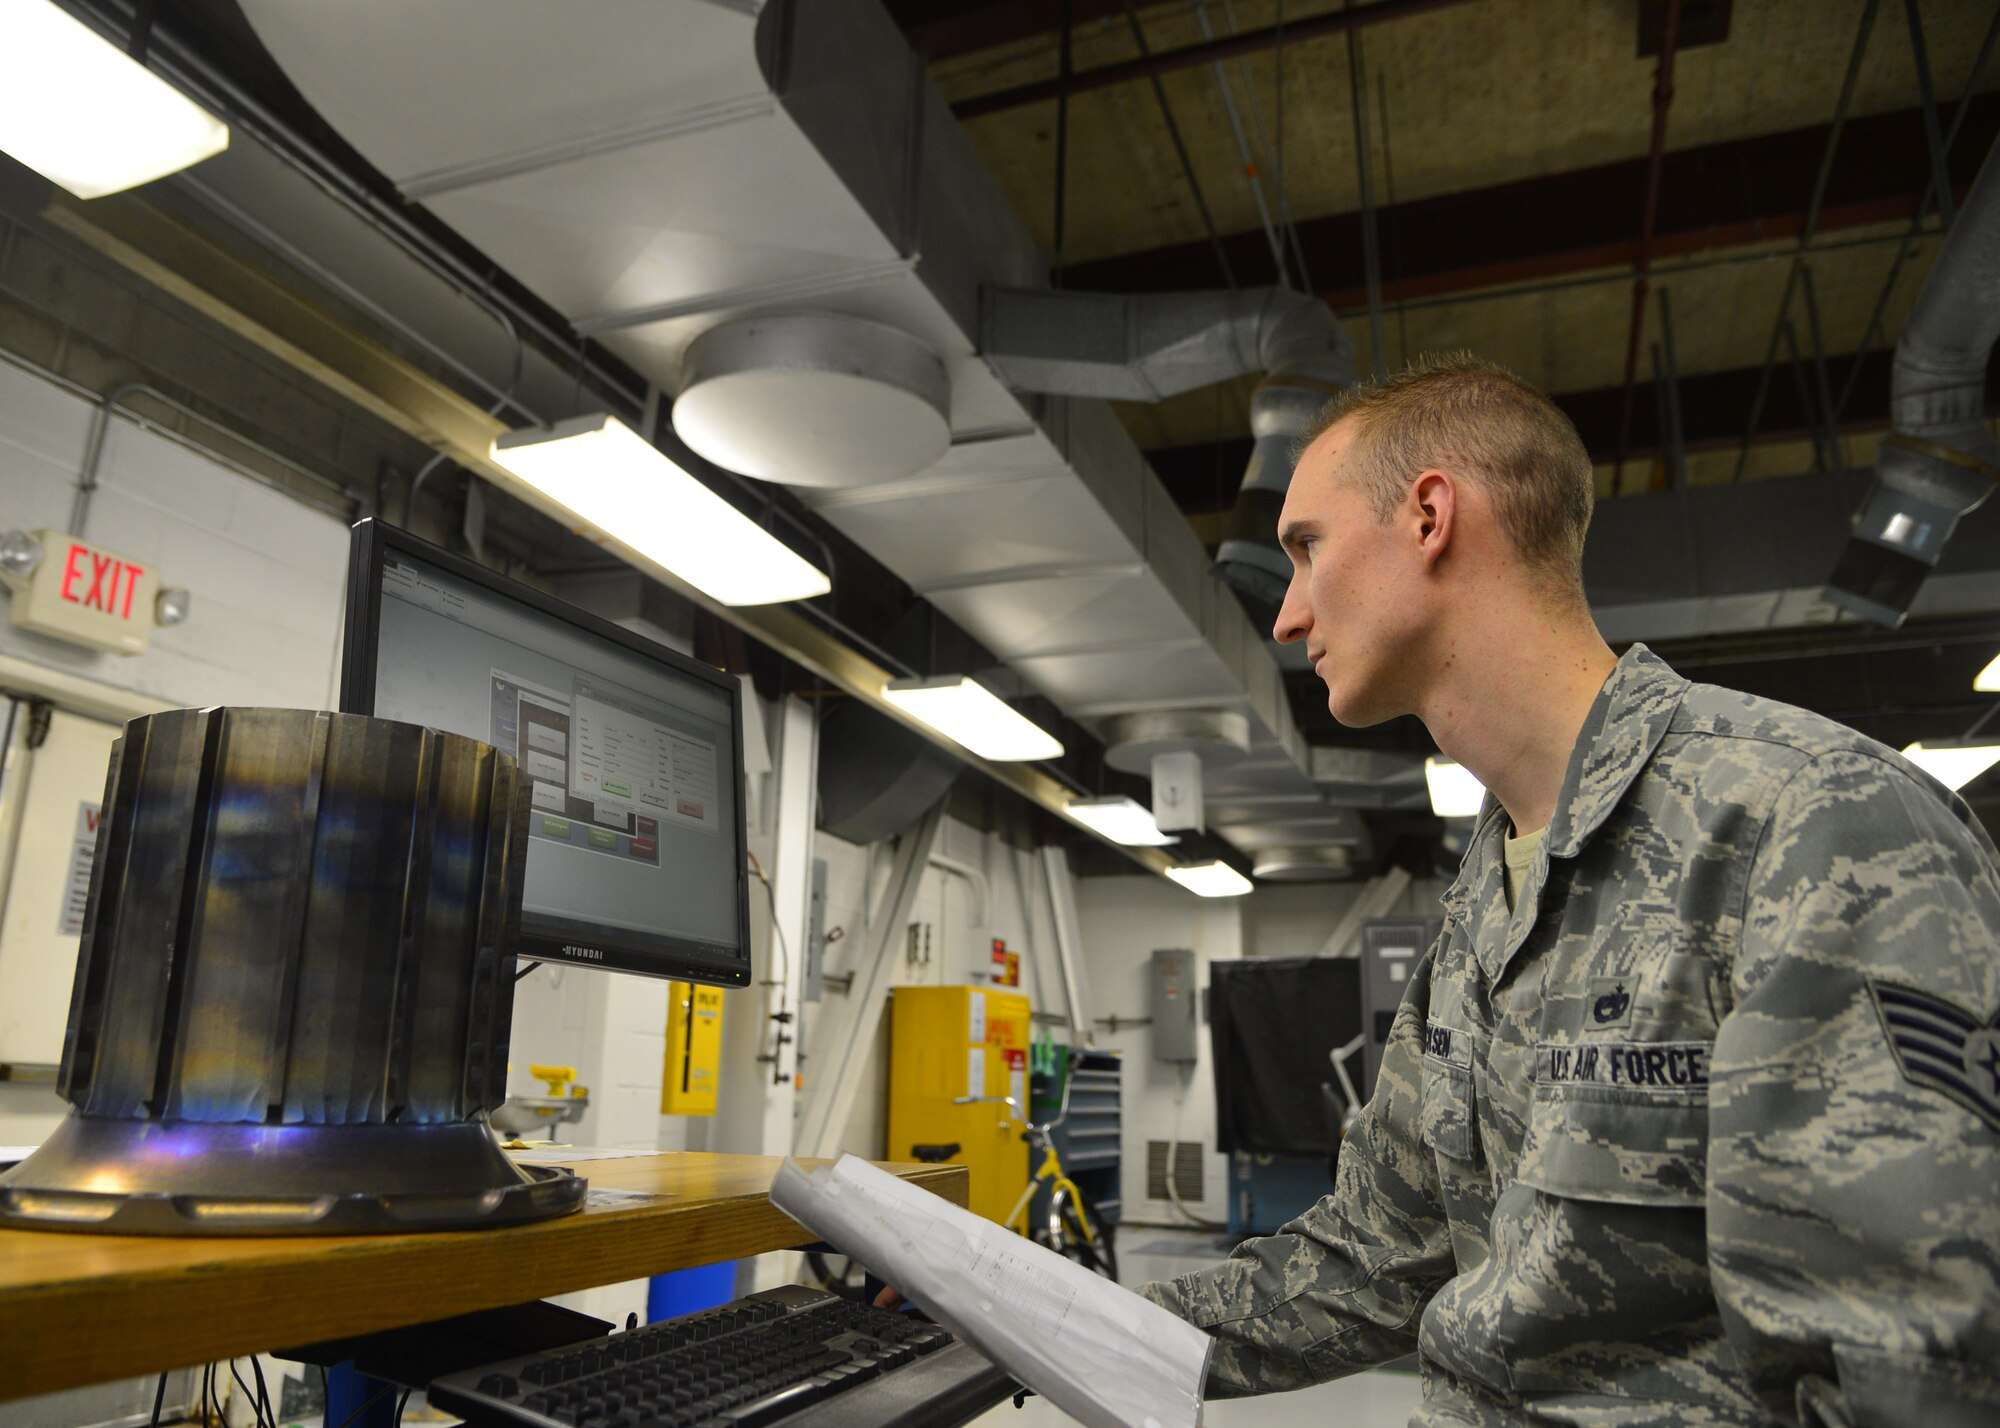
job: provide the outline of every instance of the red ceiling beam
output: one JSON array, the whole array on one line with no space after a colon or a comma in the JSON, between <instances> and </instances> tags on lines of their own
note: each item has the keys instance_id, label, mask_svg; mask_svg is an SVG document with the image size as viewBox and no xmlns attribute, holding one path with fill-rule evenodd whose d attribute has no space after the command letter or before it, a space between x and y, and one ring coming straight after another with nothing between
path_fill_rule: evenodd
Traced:
<instances>
[{"instance_id":1,"label":"red ceiling beam","mask_svg":"<svg viewBox=\"0 0 2000 1428\"><path fill-rule=\"evenodd\" d=\"M1360 27L1402 19L1467 3L1463 0L1378 0L1371 4L1331 12L1153 54L1077 72L1070 78L1069 93L1075 94L1208 63L1219 62L1271 48L1340 33ZM963 120L1056 99L1060 86L1058 79L1051 78L954 102L953 113Z\"/></svg>"}]
</instances>

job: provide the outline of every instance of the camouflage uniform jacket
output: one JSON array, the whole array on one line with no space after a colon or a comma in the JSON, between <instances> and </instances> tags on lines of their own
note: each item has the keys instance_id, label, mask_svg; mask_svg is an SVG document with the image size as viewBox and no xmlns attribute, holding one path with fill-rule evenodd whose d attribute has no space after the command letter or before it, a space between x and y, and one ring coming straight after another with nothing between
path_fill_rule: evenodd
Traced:
<instances>
[{"instance_id":1,"label":"camouflage uniform jacket","mask_svg":"<svg viewBox=\"0 0 2000 1428\"><path fill-rule=\"evenodd\" d=\"M2000 893L1994 847L1959 800L1887 748L1807 711L1684 680L1640 646L1610 676L1580 732L1552 822L1511 914L1503 892L1505 814L1489 797L1431 947L1395 1019L1372 1100L1342 1148L1335 1192L1275 1235L1245 1243L1222 1265L1147 1287L1145 1294L1214 1335L1210 1396L1294 1389L1416 1350L1424 1373L1418 1424L2000 1424Z\"/></svg>"}]
</instances>

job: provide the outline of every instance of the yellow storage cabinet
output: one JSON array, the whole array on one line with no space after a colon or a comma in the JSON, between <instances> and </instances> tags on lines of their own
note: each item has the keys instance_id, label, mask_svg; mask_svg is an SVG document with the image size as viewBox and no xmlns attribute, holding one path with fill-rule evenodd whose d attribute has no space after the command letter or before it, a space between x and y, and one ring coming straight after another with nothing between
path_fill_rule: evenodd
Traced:
<instances>
[{"instance_id":1,"label":"yellow storage cabinet","mask_svg":"<svg viewBox=\"0 0 2000 1428\"><path fill-rule=\"evenodd\" d=\"M949 1162L968 1166L970 1210L997 1222L1003 1220L1028 1183L1028 1148L1021 1136L1024 1126L1003 1103L954 1105L954 1098L970 1095L1013 1098L1026 1114L1028 1089L1027 1057L1031 1034L1029 998L1021 994L968 986L902 986L893 989L891 1009L891 1053L887 1156L893 1160L912 1161L914 1145L956 1143L962 1148Z\"/></svg>"}]
</instances>

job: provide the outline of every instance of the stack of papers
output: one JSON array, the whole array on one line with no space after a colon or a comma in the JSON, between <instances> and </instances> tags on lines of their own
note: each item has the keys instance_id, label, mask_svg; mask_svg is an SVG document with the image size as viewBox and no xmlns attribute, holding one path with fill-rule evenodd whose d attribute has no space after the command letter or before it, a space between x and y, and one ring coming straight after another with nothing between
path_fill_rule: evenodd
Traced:
<instances>
[{"instance_id":1,"label":"stack of papers","mask_svg":"<svg viewBox=\"0 0 2000 1428\"><path fill-rule=\"evenodd\" d=\"M1027 1239L849 1155L829 1167L810 1169L789 1158L781 1168L769 1196L780 1209L897 1288L953 1333L1088 1428L1196 1428L1200 1418L1200 1392L1212 1343L1204 1332L1126 1289Z\"/></svg>"}]
</instances>

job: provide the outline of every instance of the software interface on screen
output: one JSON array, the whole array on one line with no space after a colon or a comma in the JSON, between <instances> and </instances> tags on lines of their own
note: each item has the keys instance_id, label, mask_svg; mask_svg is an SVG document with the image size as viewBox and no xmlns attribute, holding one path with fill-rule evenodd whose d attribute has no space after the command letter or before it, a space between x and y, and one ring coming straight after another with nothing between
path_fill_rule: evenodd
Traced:
<instances>
[{"instance_id":1,"label":"software interface on screen","mask_svg":"<svg viewBox=\"0 0 2000 1428\"><path fill-rule=\"evenodd\" d=\"M376 652L374 712L380 717L415 722L481 739L513 752L531 793L530 838L523 897L524 929L531 934L661 952L727 970L743 967L731 693L395 549L384 551Z\"/></svg>"}]
</instances>

